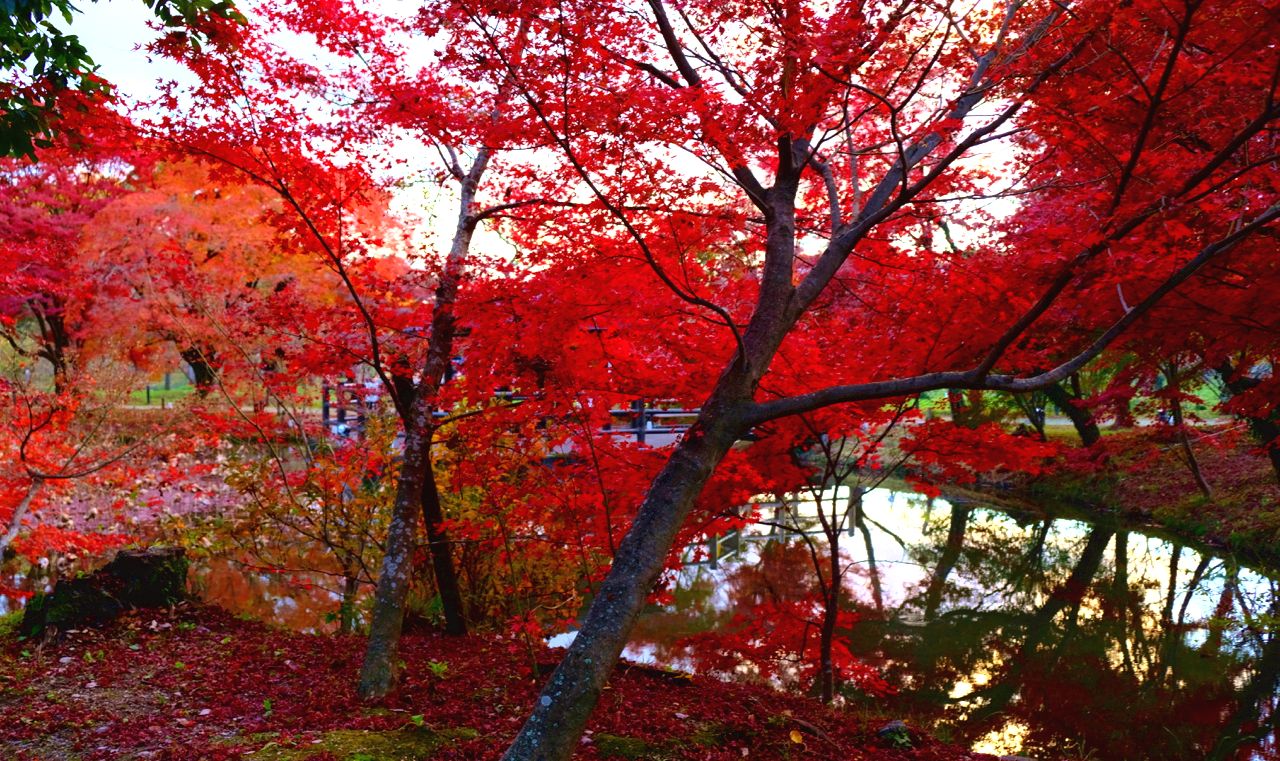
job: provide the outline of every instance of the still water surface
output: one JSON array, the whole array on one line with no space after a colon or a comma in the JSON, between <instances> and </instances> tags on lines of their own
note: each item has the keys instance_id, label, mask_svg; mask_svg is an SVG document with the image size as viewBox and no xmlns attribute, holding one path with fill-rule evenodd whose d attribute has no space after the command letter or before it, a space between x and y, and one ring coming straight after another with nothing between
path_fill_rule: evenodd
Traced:
<instances>
[{"instance_id":1,"label":"still water surface","mask_svg":"<svg viewBox=\"0 0 1280 761\"><path fill-rule=\"evenodd\" d=\"M859 618L838 632L858 659L877 668L898 694L881 704L934 728L938 735L980 751L1044 758L1099 759L1278 759L1276 724L1280 687L1280 576L1158 537L1073 519L1011 514L978 503L954 502L878 488L861 496L861 518L838 537L846 601ZM678 667L698 662L705 641L697 636L765 600L801 599L817 584L809 542L824 554L827 538L779 531L776 523L815 530L818 504L837 517L851 495L844 489L785 500L788 519L750 527L726 542L728 557L687 565L679 571L674 602L650 613L629 651L633 657Z\"/></svg>"}]
</instances>

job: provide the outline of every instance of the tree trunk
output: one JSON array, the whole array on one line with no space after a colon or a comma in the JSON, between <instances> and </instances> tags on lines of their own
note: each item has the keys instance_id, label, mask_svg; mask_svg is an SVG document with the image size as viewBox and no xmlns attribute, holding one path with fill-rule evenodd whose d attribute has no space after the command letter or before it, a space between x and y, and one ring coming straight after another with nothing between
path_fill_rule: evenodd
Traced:
<instances>
[{"instance_id":1,"label":"tree trunk","mask_svg":"<svg viewBox=\"0 0 1280 761\"><path fill-rule=\"evenodd\" d=\"M830 704L834 698L836 683L836 676L833 659L833 648L836 625L838 618L839 590L838 575L833 577L825 601L820 636L820 665L818 681L820 699L825 704ZM833 554L833 571L838 567L838 557Z\"/></svg>"},{"instance_id":2,"label":"tree trunk","mask_svg":"<svg viewBox=\"0 0 1280 761\"><path fill-rule=\"evenodd\" d=\"M1078 399L1064 389L1060 383L1055 383L1045 388L1044 392L1049 400L1063 412L1071 421L1085 447L1092 447L1100 438L1100 431L1091 413L1087 410L1077 405Z\"/></svg>"},{"instance_id":3,"label":"tree trunk","mask_svg":"<svg viewBox=\"0 0 1280 761\"><path fill-rule=\"evenodd\" d=\"M1272 466L1278 482L1280 482L1280 425L1274 412L1267 417L1243 416L1248 423L1252 434L1264 447ZM1236 396L1244 393L1259 385L1259 380L1240 374L1240 368L1235 367L1229 362L1224 362L1217 370L1231 396Z\"/></svg>"},{"instance_id":4,"label":"tree trunk","mask_svg":"<svg viewBox=\"0 0 1280 761\"><path fill-rule=\"evenodd\" d=\"M1015 393L1010 394L1015 403L1023 413L1036 432L1040 441L1047 441L1045 428L1046 422L1046 405L1047 399L1042 391Z\"/></svg>"},{"instance_id":5,"label":"tree trunk","mask_svg":"<svg viewBox=\"0 0 1280 761\"><path fill-rule=\"evenodd\" d=\"M1184 425L1184 418L1181 400L1175 395L1178 389L1176 379L1170 376L1171 381L1174 385L1175 394L1171 404L1174 425L1177 429L1180 445L1188 466L1198 488L1206 499L1213 499L1212 490L1205 477L1190 442L1189 437Z\"/></svg>"},{"instance_id":6,"label":"tree trunk","mask_svg":"<svg viewBox=\"0 0 1280 761\"><path fill-rule=\"evenodd\" d=\"M14 508L4 532L0 537L0 558L2 558L12 542L19 534L23 526L23 522L31 505L44 483L43 479L33 478L28 486L27 492Z\"/></svg>"},{"instance_id":7,"label":"tree trunk","mask_svg":"<svg viewBox=\"0 0 1280 761\"><path fill-rule=\"evenodd\" d=\"M832 702L837 684L837 677L833 659L834 636L838 619L842 573L841 572L839 539L841 533L835 519L827 526L828 550L828 580L824 592L824 607L820 633L819 670L819 692L821 701L826 705ZM861 521L861 490L855 486L849 500L855 512L855 521Z\"/></svg>"},{"instance_id":8,"label":"tree trunk","mask_svg":"<svg viewBox=\"0 0 1280 761\"><path fill-rule=\"evenodd\" d=\"M492 153L489 148L481 148L469 172L462 178L459 212L453 241L436 289L427 354L410 398L405 397L403 384L393 381L389 390L397 390L397 409L405 427L405 447L392 520L388 530L384 560L378 581L370 633L358 689L361 698L368 700L383 697L394 687L398 677L398 645L403 623L404 607L413 562L411 556L418 512L427 514L429 540L442 518L430 455L435 397L451 361L457 325L454 310L458 289L465 270L475 226L475 193ZM436 556L451 553L446 539L429 545L443 599L447 583L456 603L454 626L466 631L451 557L444 560ZM434 503L434 509L423 500L430 498ZM424 488L430 488L431 496L424 495Z\"/></svg>"},{"instance_id":9,"label":"tree trunk","mask_svg":"<svg viewBox=\"0 0 1280 761\"><path fill-rule=\"evenodd\" d=\"M435 477L429 441L425 448L422 470L424 481L421 500L424 522L436 585L441 598L446 634L460 637L468 632L458 577L454 566L452 549L448 535L442 528L444 518L438 485Z\"/></svg>"},{"instance_id":10,"label":"tree trunk","mask_svg":"<svg viewBox=\"0 0 1280 761\"><path fill-rule=\"evenodd\" d=\"M421 393L414 401L405 434L405 446L391 522L388 529L383 561L376 588L368 641L358 688L359 695L366 700L383 697L393 689L398 679L398 645L403 622L403 610L413 565L413 543L423 496L423 471L421 467L427 445L424 424L430 412L427 395Z\"/></svg>"},{"instance_id":11,"label":"tree trunk","mask_svg":"<svg viewBox=\"0 0 1280 761\"><path fill-rule=\"evenodd\" d=\"M209 350L204 350L196 346L191 346L181 352L180 356L191 368L193 376L193 381L198 395L205 397L214 386L217 380L214 365L215 360L213 352Z\"/></svg>"},{"instance_id":12,"label":"tree trunk","mask_svg":"<svg viewBox=\"0 0 1280 761\"><path fill-rule=\"evenodd\" d=\"M342 598L340 606L339 624L341 633L348 634L354 632L357 624L356 603L359 587L359 579L353 570L347 570L344 579Z\"/></svg>"},{"instance_id":13,"label":"tree trunk","mask_svg":"<svg viewBox=\"0 0 1280 761\"><path fill-rule=\"evenodd\" d=\"M765 248L766 260L760 294L746 330L738 335L738 351L720 376L693 426L685 433L650 486L572 645L544 688L531 715L504 756L504 761L567 761L577 748L578 740L649 593L658 578L681 525L718 464L749 427L747 414L757 387L782 342L804 309L796 309L796 291L791 282L795 255L795 199L803 162L793 165L787 177L780 174L763 201L770 207Z\"/></svg>"},{"instance_id":14,"label":"tree trunk","mask_svg":"<svg viewBox=\"0 0 1280 761\"><path fill-rule=\"evenodd\" d=\"M677 533L699 492L742 431L738 415L711 400L703 409L696 424L685 434L647 492L632 526L619 545L610 572L600 586L578 634L542 692L532 714L503 758L507 761L562 761L571 757L599 694L626 644L630 630L660 574Z\"/></svg>"},{"instance_id":15,"label":"tree trunk","mask_svg":"<svg viewBox=\"0 0 1280 761\"><path fill-rule=\"evenodd\" d=\"M70 371L70 353L72 342L63 317L63 307L48 296L43 296L31 300L28 304L29 310L34 317L41 334L41 347L37 354L47 360L52 367L55 392L60 394L67 390Z\"/></svg>"}]
</instances>

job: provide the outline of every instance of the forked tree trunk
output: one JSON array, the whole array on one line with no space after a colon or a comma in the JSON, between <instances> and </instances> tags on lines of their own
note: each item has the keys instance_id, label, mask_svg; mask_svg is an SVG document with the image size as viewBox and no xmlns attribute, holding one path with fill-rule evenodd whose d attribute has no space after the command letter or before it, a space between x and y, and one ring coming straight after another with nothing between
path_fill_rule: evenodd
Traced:
<instances>
[{"instance_id":1,"label":"forked tree trunk","mask_svg":"<svg viewBox=\"0 0 1280 761\"><path fill-rule=\"evenodd\" d=\"M392 520L388 528L386 550L375 596L370 633L358 689L361 698L367 700L383 697L394 687L398 678L398 644L403 624L404 606L412 569L412 555L418 512L425 512L433 566L447 616L455 633L466 633L460 592L447 537L439 528L443 518L430 455L435 398L452 359L457 328L454 308L476 224L476 190L492 153L487 147L480 150L469 172L461 178L461 196L456 231L436 289L427 352L411 402L405 401L405 385L393 384L398 394L399 412L405 428L405 445Z\"/></svg>"}]
</instances>

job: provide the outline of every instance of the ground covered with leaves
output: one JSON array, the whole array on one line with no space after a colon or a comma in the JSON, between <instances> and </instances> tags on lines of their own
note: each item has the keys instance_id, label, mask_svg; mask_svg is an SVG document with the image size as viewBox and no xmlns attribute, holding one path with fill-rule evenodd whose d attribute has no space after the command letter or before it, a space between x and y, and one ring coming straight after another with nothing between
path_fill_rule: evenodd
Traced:
<instances>
[{"instance_id":1,"label":"ground covered with leaves","mask_svg":"<svg viewBox=\"0 0 1280 761\"><path fill-rule=\"evenodd\" d=\"M449 638L427 630L406 632L402 655L407 668L401 689L381 705L362 705L353 692L363 646L360 637L298 634L239 619L213 607L183 604L171 610L133 611L108 628L76 630L41 646L4 634L0 660L0 757L18 759L226 759L376 761L398 759L495 759L515 734L545 672L554 665L557 652L500 637ZM578 759L839 759L948 761L993 759L917 736L912 748L876 734L886 720L825 708L814 701L761 688L628 665L617 670L595 713Z\"/></svg>"}]
</instances>

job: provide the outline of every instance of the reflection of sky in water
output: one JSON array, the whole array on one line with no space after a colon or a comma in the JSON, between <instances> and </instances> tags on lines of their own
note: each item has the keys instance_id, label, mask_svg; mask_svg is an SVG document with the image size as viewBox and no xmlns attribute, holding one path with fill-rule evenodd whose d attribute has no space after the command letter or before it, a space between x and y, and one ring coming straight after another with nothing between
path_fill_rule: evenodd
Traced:
<instances>
[{"instance_id":1,"label":"reflection of sky in water","mask_svg":"<svg viewBox=\"0 0 1280 761\"><path fill-rule=\"evenodd\" d=\"M1214 673L1218 686L1231 691L1245 689L1259 669L1240 664L1260 657L1269 635L1253 633L1241 621L1258 620L1272 610L1276 587L1273 579L1220 557L1205 556L1157 537L1130 532L1119 554L1115 538L1080 520L1056 519L1045 530L1040 557L1045 558L1043 576L1032 584L1012 570L1024 548L1034 547L1044 519L1028 515L1020 522L1008 513L973 505L967 515L962 542L936 611L926 611L922 601L948 537L953 507L948 501L880 488L865 494L862 501L887 617L918 633L950 615L998 617L1011 612L1032 620L1040 610L1056 611L1045 623L1049 634L1029 644L1033 659L1077 637L1096 649L1082 654L1099 659L1094 667L1102 675L1127 674L1136 681L1146 681L1149 669L1170 667L1148 642L1164 636L1177 643L1176 652L1193 654L1214 647L1207 662L1236 668L1236 674ZM683 614L709 621L732 609L734 573L745 567L760 565L773 528L757 523L744 529L741 542L729 541L718 564L707 561L708 547L699 548L702 559L669 574L674 588L706 590L706 596L666 607L664 615ZM962 723L980 714L982 699L1018 659L1018 653L993 648L982 656L939 661L962 670L951 677L942 697L952 699L940 718L945 723ZM986 724L966 739L975 750L997 753L1029 752L1024 746L1037 731L1035 711L1029 716L983 716ZM843 584L864 611L874 616L867 552L862 532L856 529L840 535L841 556L850 569ZM1091 536L1109 540L1087 579L1091 591L1074 605L1059 610L1054 599L1081 561ZM761 521L803 526L818 533L810 538L824 546L812 492L786 496L792 517L778 519L768 505L761 510ZM689 669L693 662L645 631L646 642L633 642L624 655L634 660ZM929 678L913 672L912 654L897 652L878 665L896 670L900 687L909 691ZM825 514L843 517L848 504L848 489L818 494ZM1017 640L1019 628L1007 633L995 625L987 635ZM1014 714L1025 690L1019 685L1007 701ZM1107 588L1120 576L1125 596L1115 598ZM1118 638L1106 639L1117 616L1124 620ZM1186 623L1179 631L1165 626L1166 610L1172 620ZM1193 691L1198 674L1177 686ZM1178 566L1170 588L1171 565L1176 551ZM572 636L553 638L552 644L568 643Z\"/></svg>"},{"instance_id":2,"label":"reflection of sky in water","mask_svg":"<svg viewBox=\"0 0 1280 761\"><path fill-rule=\"evenodd\" d=\"M913 591L928 579L932 570L911 557L909 548L945 539L951 504L940 497L931 502L921 495L880 488L864 493L862 505L868 519L891 530L906 546L875 525L868 525L886 607L901 607ZM1168 592L1168 572L1174 547L1167 540L1130 532L1127 544L1129 581L1142 586L1144 604L1158 611ZM744 530L744 547L740 554L720 560L718 569L706 562L690 563L674 573L675 586L687 588L698 582L716 584L710 605L722 610L730 603L724 580L738 565L758 563L770 528L756 523ZM1226 583L1221 560L1214 559L1191 595L1187 610L1187 621L1198 621L1211 616ZM1006 536L1011 543L1031 543L1037 527L1034 521L1021 528L1013 517L996 510L978 508L970 519L967 532L982 531ZM1046 550L1076 554L1092 527L1081 520L1056 519L1048 533ZM1273 582L1253 570L1241 568L1238 582L1241 595L1265 611ZM949 580L968 589L968 604L981 610L1007 602L1000 592L985 589L971 578L953 577ZM841 555L845 563L865 570L869 562L862 535L845 531L841 538ZM1181 551L1176 590L1180 594L1186 593L1202 555L1185 547ZM847 574L845 583L858 601L870 605L870 587L864 575ZM813 517L817 507L809 492L787 496L800 518ZM838 487L836 512L843 514L848 497L847 487ZM821 491L822 508L832 514L832 489ZM770 519L767 509L761 518Z\"/></svg>"}]
</instances>

